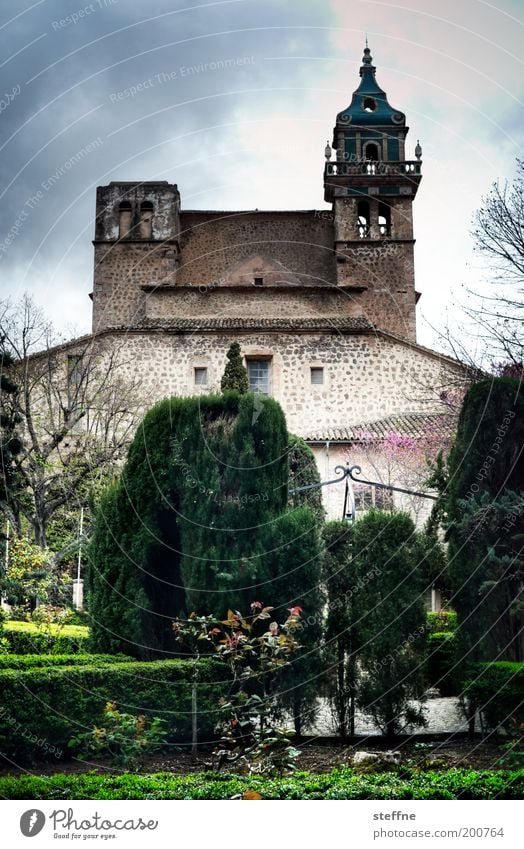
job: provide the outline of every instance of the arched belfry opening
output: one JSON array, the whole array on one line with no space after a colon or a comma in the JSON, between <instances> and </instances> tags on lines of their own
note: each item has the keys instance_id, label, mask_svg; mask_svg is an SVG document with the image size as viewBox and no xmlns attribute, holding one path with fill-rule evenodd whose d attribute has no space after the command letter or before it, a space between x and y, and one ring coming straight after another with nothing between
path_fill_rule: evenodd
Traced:
<instances>
[{"instance_id":1,"label":"arched belfry opening","mask_svg":"<svg viewBox=\"0 0 524 849\"><path fill-rule=\"evenodd\" d=\"M133 211L131 203L128 201L122 201L119 206L119 239L124 239L130 237L132 229L132 225Z\"/></svg>"}]
</instances>

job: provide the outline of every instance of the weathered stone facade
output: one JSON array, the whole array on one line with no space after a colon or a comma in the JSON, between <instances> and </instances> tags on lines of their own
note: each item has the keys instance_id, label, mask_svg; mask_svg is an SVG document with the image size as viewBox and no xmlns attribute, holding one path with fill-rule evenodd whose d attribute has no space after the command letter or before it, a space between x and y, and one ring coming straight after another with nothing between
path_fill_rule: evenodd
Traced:
<instances>
[{"instance_id":1,"label":"weathered stone facade","mask_svg":"<svg viewBox=\"0 0 524 849\"><path fill-rule=\"evenodd\" d=\"M183 211L177 185L164 182L111 183L97 189L93 307L93 332L102 345L119 345L124 374L141 375L147 403L171 395L191 395L218 391L228 348L233 340L239 343L248 365L254 361L264 373L268 392L282 404L290 430L309 440L315 452L323 479L330 479L338 462L366 460L347 428L406 413L428 414L439 411L438 391L463 372L460 364L416 344L412 204L421 179L421 150L417 144L416 161L405 160L406 116L392 108L377 83L368 48L361 69L362 80L348 108L338 115L333 137L336 159L327 145L323 193L332 210L286 211ZM325 494L330 515L340 515L341 489ZM380 438L375 446L380 458Z\"/></svg>"}]
</instances>

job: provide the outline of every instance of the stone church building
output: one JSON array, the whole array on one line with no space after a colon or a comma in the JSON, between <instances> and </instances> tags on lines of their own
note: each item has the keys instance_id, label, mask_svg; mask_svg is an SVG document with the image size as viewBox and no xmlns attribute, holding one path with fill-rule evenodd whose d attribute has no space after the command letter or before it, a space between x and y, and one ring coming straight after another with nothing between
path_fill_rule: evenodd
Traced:
<instances>
[{"instance_id":1,"label":"stone church building","mask_svg":"<svg viewBox=\"0 0 524 849\"><path fill-rule=\"evenodd\" d=\"M410 486L400 467L392 467L385 443L447 438L453 423L439 400L439 392L464 370L452 359L416 344L413 206L422 178L421 148L418 142L412 156L407 146L406 114L392 106L377 80L369 47L365 47L359 83L348 104L336 116L332 142L326 146L323 179L324 199L332 209L274 211L185 209L177 185L166 182L113 182L97 189L92 338L123 346L128 370L140 374L150 398L218 392L230 343L239 342L253 392L271 395L283 406L290 431L302 436L312 446L323 480L335 477L334 467L343 462L360 463L364 477ZM343 486L325 488L325 504L330 516L342 515ZM366 488L361 494L361 505L384 502L384 491Z\"/></svg>"}]
</instances>

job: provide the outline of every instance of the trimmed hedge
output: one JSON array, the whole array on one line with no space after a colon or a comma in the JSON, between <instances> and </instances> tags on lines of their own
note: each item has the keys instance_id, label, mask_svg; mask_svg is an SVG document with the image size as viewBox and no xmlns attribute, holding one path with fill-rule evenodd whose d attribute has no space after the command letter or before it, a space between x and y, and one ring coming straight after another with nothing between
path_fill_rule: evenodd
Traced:
<instances>
[{"instance_id":1,"label":"trimmed hedge","mask_svg":"<svg viewBox=\"0 0 524 849\"><path fill-rule=\"evenodd\" d=\"M11 669L26 670L31 668L48 666L57 667L61 666L94 665L128 662L132 661L133 659L124 655L84 654L26 654L16 655L12 654L0 655L0 670L7 669Z\"/></svg>"},{"instance_id":2,"label":"trimmed hedge","mask_svg":"<svg viewBox=\"0 0 524 849\"><path fill-rule=\"evenodd\" d=\"M101 723L104 705L113 700L123 712L156 716L168 721L168 742L187 744L191 739L191 694L194 662L182 660L167 661L114 663L94 665L34 668L23 671L8 669L0 670L0 692L3 696L0 711L0 750L14 759L44 758L49 747L63 751L72 737ZM216 661L207 659L199 661L198 706L199 743L211 740L218 715L218 701L225 688L224 667Z\"/></svg>"},{"instance_id":3,"label":"trimmed hedge","mask_svg":"<svg viewBox=\"0 0 524 849\"><path fill-rule=\"evenodd\" d=\"M58 654L87 653L89 648L89 629L85 626L72 625L56 626L51 625L48 631L41 628L30 622L9 621L5 623L3 635L9 642L10 650L13 654Z\"/></svg>"},{"instance_id":4,"label":"trimmed hedge","mask_svg":"<svg viewBox=\"0 0 524 849\"><path fill-rule=\"evenodd\" d=\"M458 695L460 689L459 676L456 654L456 638L453 632L449 631L430 633L428 637L428 652L427 671L429 684L439 689L443 697Z\"/></svg>"},{"instance_id":5,"label":"trimmed hedge","mask_svg":"<svg viewBox=\"0 0 524 849\"><path fill-rule=\"evenodd\" d=\"M465 686L465 695L469 703L474 706L480 711L484 725L491 729L503 729L511 731L515 731L524 724L524 663L502 661L474 665L475 676L468 681Z\"/></svg>"},{"instance_id":6,"label":"trimmed hedge","mask_svg":"<svg viewBox=\"0 0 524 849\"><path fill-rule=\"evenodd\" d=\"M265 799L281 800L404 799L521 799L524 791L524 770L510 771L480 771L464 769L453 769L444 772L405 770L401 773L390 772L360 776L348 768L326 774L299 773L287 778L242 777L209 773L179 776L168 773L148 775L125 774L116 776L86 774L80 775L56 775L52 777L20 776L0 778L0 797L7 799L56 800L105 799L152 799L191 800L204 799L225 800L241 796L248 790L257 792Z\"/></svg>"},{"instance_id":7,"label":"trimmed hedge","mask_svg":"<svg viewBox=\"0 0 524 849\"><path fill-rule=\"evenodd\" d=\"M457 625L457 616L456 612L442 610L437 612L428 612L427 617L428 625L431 633L455 632Z\"/></svg>"}]
</instances>

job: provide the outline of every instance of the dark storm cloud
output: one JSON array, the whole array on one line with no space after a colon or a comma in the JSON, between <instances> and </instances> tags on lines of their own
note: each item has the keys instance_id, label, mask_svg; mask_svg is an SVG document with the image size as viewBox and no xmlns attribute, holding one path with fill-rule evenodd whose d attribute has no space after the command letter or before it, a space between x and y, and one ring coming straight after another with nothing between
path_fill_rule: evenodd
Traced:
<instances>
[{"instance_id":1,"label":"dark storm cloud","mask_svg":"<svg viewBox=\"0 0 524 849\"><path fill-rule=\"evenodd\" d=\"M218 162L212 161L218 144L235 133L229 124L240 107L259 118L280 98L285 105L301 97L300 61L288 67L265 58L327 50L329 21L323 4L309 0L234 0L204 3L118 0L24 0L23 5L0 2L0 36L3 42L0 95L0 258L3 289L44 291L50 280L66 281L70 294L81 286L86 292L86 278L92 269L90 247L96 185L115 179L165 179L179 184L183 200L202 192L207 180L217 181Z\"/></svg>"}]
</instances>

